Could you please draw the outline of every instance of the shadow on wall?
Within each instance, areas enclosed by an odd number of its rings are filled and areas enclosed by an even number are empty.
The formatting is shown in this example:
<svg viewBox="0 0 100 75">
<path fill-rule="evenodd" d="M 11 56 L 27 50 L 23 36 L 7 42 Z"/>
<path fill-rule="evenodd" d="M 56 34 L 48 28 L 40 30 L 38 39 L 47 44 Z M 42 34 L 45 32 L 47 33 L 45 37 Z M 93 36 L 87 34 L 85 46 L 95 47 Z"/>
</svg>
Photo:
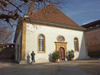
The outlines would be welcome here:
<svg viewBox="0 0 100 75">
<path fill-rule="evenodd" d="M 27 63 L 30 64 L 30 55 L 28 53 L 27 58 Z"/>
<path fill-rule="evenodd" d="M 87 55 L 86 57 L 86 47 L 85 42 L 84 35 L 83 33 L 82 40 L 78 40 L 81 41 L 81 45 L 79 51 L 80 49 L 79 53 L 79 57 L 76 59 L 86 59 Z"/>
<path fill-rule="evenodd" d="M 51 53 L 47 56 L 49 56 L 49 61 L 52 62 L 53 62 L 52 57 L 52 53 Z"/>
</svg>

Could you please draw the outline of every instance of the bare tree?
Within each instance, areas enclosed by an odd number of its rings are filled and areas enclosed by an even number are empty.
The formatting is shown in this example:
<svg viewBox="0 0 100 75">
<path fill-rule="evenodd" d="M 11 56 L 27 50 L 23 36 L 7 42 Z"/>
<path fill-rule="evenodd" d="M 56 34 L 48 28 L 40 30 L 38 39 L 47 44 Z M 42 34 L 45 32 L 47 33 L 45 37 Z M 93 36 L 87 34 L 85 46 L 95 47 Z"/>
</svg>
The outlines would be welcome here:
<svg viewBox="0 0 100 75">
<path fill-rule="evenodd" d="M 10 41 L 11 41 L 13 34 L 15 28 L 14 28 L 16 24 L 17 26 L 18 18 L 21 17 L 23 18 L 24 14 L 26 14 L 28 12 L 30 4 L 30 1 L 33 1 L 35 9 L 38 10 L 50 3 L 51 3 L 57 6 L 58 7 L 63 4 L 65 0 L 0 0 L 0 43 L 4 44 L 9 42 Z"/>
<path fill-rule="evenodd" d="M 13 32 L 12 30 L 9 29 L 11 28 L 6 27 L 2 27 L 0 30 L 0 43 L 2 44 L 7 43 L 11 41 L 13 34 L 12 36 Z"/>
<path fill-rule="evenodd" d="M 11 27 L 4 26 L 0 25 L 0 44 L 2 44 L 2 48 L 1 46 L 0 51 L 3 49 L 6 43 L 10 43 L 12 40 L 13 35 L 13 31 L 12 31 Z"/>
<path fill-rule="evenodd" d="M 33 1 L 35 6 L 35 9 L 36 7 L 38 11 L 41 7 L 42 7 L 48 4 L 48 3 L 52 3 L 52 4 L 60 6 L 60 4 L 64 1 L 60 0 L 0 0 L 0 19 L 1 19 L 9 23 L 9 24 L 12 28 L 12 25 L 11 25 L 9 20 L 11 19 L 15 20 L 19 18 L 19 17 L 23 17 L 24 16 L 21 14 L 25 14 L 25 11 L 27 11 L 29 7 L 30 3 L 30 1 Z"/>
</svg>

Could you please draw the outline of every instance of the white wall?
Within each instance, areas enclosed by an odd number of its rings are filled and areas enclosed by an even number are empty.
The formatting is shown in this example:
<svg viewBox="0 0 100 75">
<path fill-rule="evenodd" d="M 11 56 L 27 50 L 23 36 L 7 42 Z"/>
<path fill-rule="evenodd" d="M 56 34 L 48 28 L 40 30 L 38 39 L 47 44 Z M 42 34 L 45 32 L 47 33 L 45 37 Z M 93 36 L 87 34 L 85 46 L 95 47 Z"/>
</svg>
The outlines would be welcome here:
<svg viewBox="0 0 100 75">
<path fill-rule="evenodd" d="M 72 50 L 74 50 L 74 38 L 77 37 L 79 41 L 79 47 L 80 51 L 79 52 L 75 52 L 75 58 L 73 59 L 82 59 L 86 57 L 86 52 L 85 48 L 84 35 L 82 31 L 81 31 L 66 29 L 59 28 L 46 26 L 41 26 L 37 25 L 27 24 L 26 37 L 26 60 L 27 58 L 28 53 L 29 54 L 31 59 L 31 53 L 34 49 L 35 55 L 35 59 L 36 63 L 47 62 L 49 62 L 49 58 L 48 60 L 50 53 L 51 53 L 56 49 L 55 42 L 57 42 L 57 36 L 61 35 L 64 36 L 65 40 L 66 43 L 67 41 L 67 51 Z M 46 39 L 46 53 L 39 53 L 37 52 L 38 48 L 37 50 L 38 46 L 38 35 L 40 34 L 44 34 Z"/>
</svg>

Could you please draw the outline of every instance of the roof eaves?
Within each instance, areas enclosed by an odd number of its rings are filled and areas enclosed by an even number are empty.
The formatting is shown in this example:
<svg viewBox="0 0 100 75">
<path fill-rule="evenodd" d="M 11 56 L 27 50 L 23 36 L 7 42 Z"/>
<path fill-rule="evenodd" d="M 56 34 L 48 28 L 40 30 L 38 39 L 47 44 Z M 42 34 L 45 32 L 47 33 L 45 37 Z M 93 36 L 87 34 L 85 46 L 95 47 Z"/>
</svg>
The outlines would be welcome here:
<svg viewBox="0 0 100 75">
<path fill-rule="evenodd" d="M 93 26 L 97 24 L 100 24 L 100 20 L 96 20 L 98 21 L 91 22 L 87 24 L 83 25 L 82 26 L 82 27 L 86 27 L 87 28 L 91 26 Z"/>
<path fill-rule="evenodd" d="M 71 29 L 82 31 L 86 31 L 86 28 L 81 27 L 79 26 L 75 26 L 63 24 L 51 22 L 38 20 L 34 19 L 24 19 L 24 22 L 28 22 L 37 24 L 41 24 L 51 26 L 58 27 L 62 28 Z"/>
</svg>

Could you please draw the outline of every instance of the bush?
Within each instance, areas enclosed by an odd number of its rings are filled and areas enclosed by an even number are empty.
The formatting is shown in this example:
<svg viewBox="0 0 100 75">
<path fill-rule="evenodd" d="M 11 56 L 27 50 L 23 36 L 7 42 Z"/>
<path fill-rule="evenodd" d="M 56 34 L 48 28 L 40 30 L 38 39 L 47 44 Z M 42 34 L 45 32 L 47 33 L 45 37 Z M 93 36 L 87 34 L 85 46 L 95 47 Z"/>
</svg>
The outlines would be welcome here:
<svg viewBox="0 0 100 75">
<path fill-rule="evenodd" d="M 58 51 L 54 51 L 56 52 L 53 52 L 52 57 L 55 61 L 56 60 L 60 58 L 59 52 Z"/>
<path fill-rule="evenodd" d="M 69 53 L 68 56 L 70 58 L 74 58 L 74 51 L 72 50 L 67 53 Z"/>
</svg>

